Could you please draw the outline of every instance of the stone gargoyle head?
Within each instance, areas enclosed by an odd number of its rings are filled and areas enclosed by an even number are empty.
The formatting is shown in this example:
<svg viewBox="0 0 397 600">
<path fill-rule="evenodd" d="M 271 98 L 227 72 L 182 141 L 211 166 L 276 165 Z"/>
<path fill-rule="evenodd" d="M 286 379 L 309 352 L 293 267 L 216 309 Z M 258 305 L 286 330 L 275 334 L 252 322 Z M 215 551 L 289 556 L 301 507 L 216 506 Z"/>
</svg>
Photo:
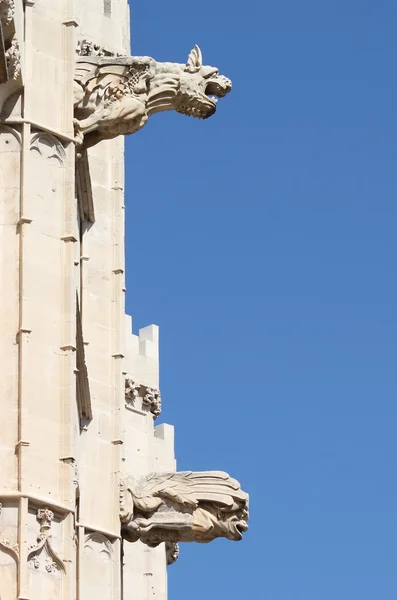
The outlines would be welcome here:
<svg viewBox="0 0 397 600">
<path fill-rule="evenodd" d="M 169 110 L 173 110 L 186 115 L 206 119 L 215 113 L 217 100 L 230 92 L 232 85 L 230 80 L 219 73 L 218 69 L 208 66 L 203 66 L 201 49 L 196 45 L 190 53 L 186 64 L 158 62 L 149 57 L 78 56 L 76 64 L 74 103 L 75 131 L 77 142 L 89 147 L 104 139 L 109 139 L 122 135 L 134 133 L 143 127 L 152 114 Z"/>
<path fill-rule="evenodd" d="M 205 119 L 215 114 L 218 98 L 222 98 L 231 91 L 232 85 L 231 81 L 226 76 L 220 75 L 218 69 L 210 66 L 203 66 L 201 49 L 196 45 L 190 53 L 186 64 L 179 74 L 179 85 L 175 100 L 175 110 L 180 113 L 190 116 Z"/>
<path fill-rule="evenodd" d="M 131 477 L 123 481 L 121 486 L 120 511 L 122 537 L 131 542 L 140 541 L 153 548 L 162 542 L 192 542 L 207 543 L 217 538 L 222 537 L 236 541 L 240 541 L 248 527 L 248 495 L 241 490 L 240 484 L 226 473 L 217 471 L 200 472 L 153 473 L 137 480 Z"/>
</svg>

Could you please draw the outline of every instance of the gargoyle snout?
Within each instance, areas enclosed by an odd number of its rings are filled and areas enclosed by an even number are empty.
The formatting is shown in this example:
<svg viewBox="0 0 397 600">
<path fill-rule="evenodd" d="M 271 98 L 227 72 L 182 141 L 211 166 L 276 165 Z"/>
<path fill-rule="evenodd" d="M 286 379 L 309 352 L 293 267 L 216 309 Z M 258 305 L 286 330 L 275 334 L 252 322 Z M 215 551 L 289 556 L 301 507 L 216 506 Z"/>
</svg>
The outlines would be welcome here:
<svg viewBox="0 0 397 600">
<path fill-rule="evenodd" d="M 223 96 L 229 93 L 232 89 L 232 81 L 228 78 L 222 75 L 221 74 L 218 78 L 218 82 L 220 87 L 223 92 Z"/>
</svg>

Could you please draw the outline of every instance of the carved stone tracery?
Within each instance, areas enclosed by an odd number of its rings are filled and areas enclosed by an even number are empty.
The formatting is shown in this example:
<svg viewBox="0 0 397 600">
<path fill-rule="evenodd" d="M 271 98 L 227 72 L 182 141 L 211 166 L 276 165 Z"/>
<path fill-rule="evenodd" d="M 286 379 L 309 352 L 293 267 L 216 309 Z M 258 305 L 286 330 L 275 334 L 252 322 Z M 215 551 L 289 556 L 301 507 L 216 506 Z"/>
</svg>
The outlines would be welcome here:
<svg viewBox="0 0 397 600">
<path fill-rule="evenodd" d="M 30 546 L 28 553 L 28 563 L 34 568 L 39 570 L 42 565 L 46 572 L 51 574 L 58 571 L 65 573 L 66 571 L 64 563 L 58 556 L 52 546 L 52 537 L 50 533 L 54 516 L 53 512 L 47 508 L 39 509 L 37 513 L 37 519 L 40 525 L 40 531 L 37 539 L 37 543 Z"/>
</svg>

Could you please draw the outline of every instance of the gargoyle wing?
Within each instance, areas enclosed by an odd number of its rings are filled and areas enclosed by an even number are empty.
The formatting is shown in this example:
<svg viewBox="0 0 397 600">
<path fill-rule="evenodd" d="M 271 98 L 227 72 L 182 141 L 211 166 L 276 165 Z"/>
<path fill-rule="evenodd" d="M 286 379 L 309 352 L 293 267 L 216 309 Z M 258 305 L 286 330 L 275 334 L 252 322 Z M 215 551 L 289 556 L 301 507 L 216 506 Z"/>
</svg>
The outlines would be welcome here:
<svg viewBox="0 0 397 600">
<path fill-rule="evenodd" d="M 139 480 L 135 493 L 134 502 L 141 510 L 145 510 L 144 505 L 152 505 L 152 501 L 156 498 L 167 498 L 187 508 L 196 508 L 199 502 L 213 502 L 223 508 L 232 509 L 239 505 L 247 503 L 248 497 L 246 493 L 242 491 L 238 482 L 230 477 L 227 473 L 219 471 L 208 471 L 206 472 L 153 473 Z"/>
<path fill-rule="evenodd" d="M 156 61 L 149 57 L 101 57 L 89 56 L 87 57 L 79 57 L 76 62 L 75 74 L 74 78 L 76 83 L 80 85 L 91 99 L 96 95 L 96 105 L 105 96 L 109 86 L 113 86 L 118 83 L 128 83 L 131 90 L 138 94 L 146 91 L 149 80 L 154 77 Z"/>
</svg>

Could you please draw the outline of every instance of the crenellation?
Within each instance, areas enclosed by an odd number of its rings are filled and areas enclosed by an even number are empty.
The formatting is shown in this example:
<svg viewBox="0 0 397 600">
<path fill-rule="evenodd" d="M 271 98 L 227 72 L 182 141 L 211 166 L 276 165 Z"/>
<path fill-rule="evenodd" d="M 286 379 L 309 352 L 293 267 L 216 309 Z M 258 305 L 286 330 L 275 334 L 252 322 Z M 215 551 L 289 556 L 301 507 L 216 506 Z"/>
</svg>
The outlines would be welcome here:
<svg viewBox="0 0 397 600">
<path fill-rule="evenodd" d="M 124 135 L 141 129 L 152 114 L 168 109 L 203 119 L 215 113 L 215 96 L 222 97 L 231 90 L 231 82 L 212 67 L 205 67 L 198 45 L 189 54 L 186 63 L 160 63 L 149 57 L 131 57 L 129 46 L 129 5 L 127 0 L 0 0 L 0 229 L 2 260 L 0 284 L 0 352 L 3 376 L 0 381 L 2 416 L 0 427 L 0 463 L 3 469 L 0 490 L 0 600 L 76 600 L 92 596 L 100 600 L 117 600 L 131 596 L 144 600 L 167 599 L 167 568 L 179 555 L 178 541 L 209 541 L 221 536 L 238 540 L 246 527 L 247 497 L 237 482 L 222 472 L 177 473 L 174 453 L 174 427 L 160 422 L 162 399 L 159 383 L 159 326 L 151 325 L 132 332 L 132 318 L 125 314 L 124 173 Z"/>
</svg>

